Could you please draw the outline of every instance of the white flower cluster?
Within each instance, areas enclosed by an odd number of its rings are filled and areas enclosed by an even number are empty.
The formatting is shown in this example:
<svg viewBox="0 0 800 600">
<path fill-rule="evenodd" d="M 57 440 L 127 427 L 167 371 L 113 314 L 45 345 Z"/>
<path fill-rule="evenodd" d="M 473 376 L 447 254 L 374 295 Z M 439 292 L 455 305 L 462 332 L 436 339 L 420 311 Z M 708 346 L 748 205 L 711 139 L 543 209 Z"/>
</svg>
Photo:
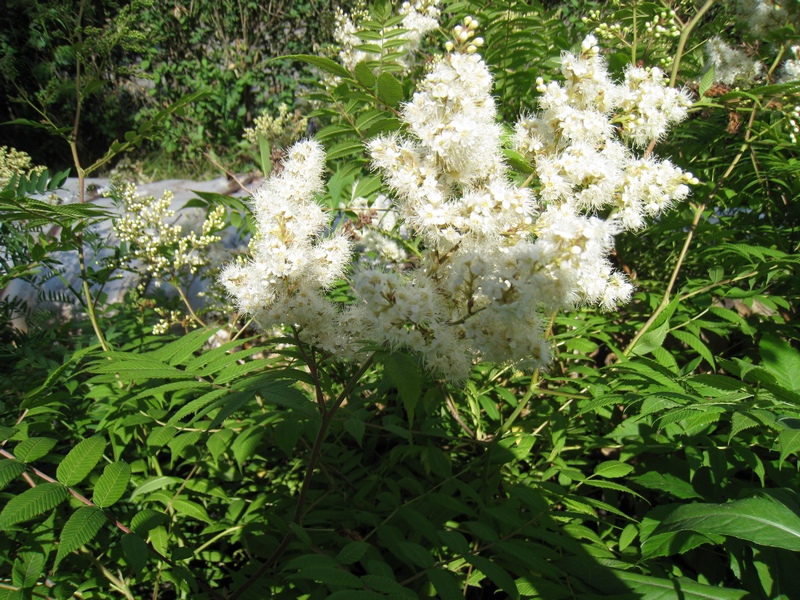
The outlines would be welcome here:
<svg viewBox="0 0 800 600">
<path fill-rule="evenodd" d="M 763 64 L 759 61 L 753 61 L 744 51 L 731 48 L 720 37 L 716 36 L 707 42 L 705 47 L 706 61 L 709 66 L 714 68 L 715 81 L 728 85 L 733 85 L 737 80 L 749 83 L 753 82 L 763 73 Z"/>
<path fill-rule="evenodd" d="M 339 58 L 342 65 L 351 72 L 361 61 L 380 60 L 382 55 L 389 52 L 406 54 L 403 58 L 397 61 L 402 67 L 409 68 L 413 65 L 413 53 L 416 52 L 426 34 L 437 29 L 439 25 L 440 10 L 438 6 L 441 0 L 416 0 L 404 2 L 399 11 L 402 21 L 401 25 L 388 28 L 381 31 L 378 39 L 368 41 L 380 47 L 380 52 L 370 52 L 358 48 L 366 43 L 356 34 L 360 31 L 357 22 L 365 21 L 369 14 L 364 10 L 357 10 L 352 14 L 345 13 L 337 6 L 335 15 L 334 38 L 339 49 Z M 400 36 L 406 42 L 399 47 L 394 43 L 396 39 L 393 33 L 401 29 L 407 30 Z M 393 41 L 392 46 L 382 47 L 384 39 Z"/>
<path fill-rule="evenodd" d="M 798 23 L 798 15 L 800 8 L 795 0 L 737 0 L 736 7 L 742 21 L 756 38 L 760 38 L 783 27 L 791 22 Z"/>
<path fill-rule="evenodd" d="M 503 158 L 502 129 L 497 123 L 491 75 L 478 53 L 453 53 L 434 61 L 427 75 L 401 113 L 408 134 L 383 135 L 367 143 L 374 164 L 394 192 L 397 215 L 420 240 L 421 256 L 415 269 L 406 270 L 361 264 L 350 280 L 357 301 L 341 312 L 320 293 L 342 272 L 350 248 L 342 237 L 321 238 L 326 222 L 319 207 L 310 199 L 321 187 L 322 149 L 312 142 L 302 142 L 291 150 L 283 171 L 253 197 L 258 233 L 252 244 L 253 259 L 228 266 L 222 279 L 241 310 L 255 316 L 262 328 L 278 323 L 293 325 L 305 340 L 344 357 L 355 355 L 354 342 L 365 341 L 416 350 L 430 370 L 452 381 L 464 381 L 475 359 L 514 363 L 526 367 L 545 365 L 550 360 L 545 328 L 552 312 L 587 302 L 611 309 L 628 300 L 632 287 L 622 274 L 614 270 L 609 259 L 615 233 L 642 225 L 645 216 L 656 214 L 687 195 L 692 177 L 667 161 L 635 156 L 625 142 L 639 145 L 662 136 L 669 125 L 685 117 L 688 95 L 666 87 L 661 71 L 630 68 L 622 85 L 611 82 L 592 36 L 584 42 L 581 56 L 563 55 L 564 85 L 538 83 L 542 92 L 541 113 L 519 120 L 514 138 L 519 151 L 530 159 L 541 187 L 540 199 L 525 185 L 513 184 Z"/>
<path fill-rule="evenodd" d="M 141 261 L 145 270 L 155 278 L 177 283 L 176 279 L 185 274 L 194 275 L 200 267 L 208 265 L 207 254 L 210 246 L 221 239 L 216 233 L 225 227 L 225 207 L 216 206 L 208 215 L 202 226 L 202 232 L 199 236 L 193 231 L 184 234 L 181 226 L 174 222 L 175 212 L 170 208 L 173 198 L 172 192 L 166 190 L 160 199 L 150 196 L 137 195 L 136 187 L 133 183 L 125 182 L 114 187 L 114 194 L 123 211 L 123 216 L 113 221 L 113 228 L 120 241 L 129 243 L 132 258 Z"/>
<path fill-rule="evenodd" d="M 563 84 L 538 82 L 541 112 L 520 119 L 515 126 L 514 148 L 532 162 L 539 180 L 541 197 L 551 208 L 566 204 L 576 213 L 610 211 L 616 230 L 641 229 L 647 217 L 655 216 L 689 194 L 688 185 L 696 180 L 668 161 L 636 156 L 628 145 L 643 146 L 663 136 L 669 126 L 684 119 L 691 101 L 688 92 L 668 87 L 664 73 L 658 68 L 627 67 L 623 83 L 615 84 L 609 77 L 604 59 L 600 55 L 593 35 L 583 42 L 581 55 L 565 54 L 562 59 Z"/>
<path fill-rule="evenodd" d="M 793 59 L 787 59 L 782 66 L 782 73 L 780 78 L 780 82 L 785 83 L 797 81 L 800 81 L 800 45 L 791 46 L 791 51 L 794 57 Z"/>
<path fill-rule="evenodd" d="M 342 275 L 351 255 L 350 242 L 343 235 L 321 236 L 328 223 L 327 213 L 314 200 L 314 195 L 322 190 L 322 174 L 324 166 L 324 152 L 320 144 L 310 141 L 300 141 L 289 150 L 280 173 L 273 176 L 252 195 L 252 206 L 258 232 L 250 241 L 251 259 L 228 264 L 219 278 L 242 312 L 253 315 L 265 330 L 277 324 L 293 325 L 300 331 L 303 340 L 331 351 L 339 351 L 341 343 L 334 325 L 338 318 L 335 306 L 324 297 L 323 291 Z"/>
</svg>

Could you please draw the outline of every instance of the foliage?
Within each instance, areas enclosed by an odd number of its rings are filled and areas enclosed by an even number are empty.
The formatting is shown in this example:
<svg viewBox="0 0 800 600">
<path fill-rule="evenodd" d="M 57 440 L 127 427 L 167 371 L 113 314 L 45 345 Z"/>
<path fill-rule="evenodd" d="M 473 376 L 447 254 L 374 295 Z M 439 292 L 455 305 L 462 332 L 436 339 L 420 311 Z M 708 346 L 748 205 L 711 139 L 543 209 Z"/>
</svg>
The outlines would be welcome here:
<svg viewBox="0 0 800 600">
<path fill-rule="evenodd" d="M 642 230 L 617 238 L 614 261 L 637 285 L 632 303 L 613 313 L 585 307 L 553 317 L 549 330 L 553 359 L 547 369 L 524 373 L 506 365 L 478 362 L 463 386 L 436 380 L 413 352 L 377 346 L 364 348 L 370 358 L 347 362 L 306 342 L 297 327 L 257 333 L 236 313 L 189 332 L 151 333 L 163 306 L 154 298 L 130 298 L 126 304 L 107 306 L 98 299 L 100 287 L 135 251 L 120 247 L 107 269 L 81 273 L 87 287 L 75 291 L 87 314 L 52 327 L 33 317 L 27 333 L 3 325 L 0 370 L 5 391 L 0 408 L 0 570 L 5 597 L 318 598 L 791 598 L 800 587 L 796 556 L 800 546 L 800 352 L 797 326 L 799 164 L 787 108 L 798 103 L 798 83 L 779 81 L 778 65 L 797 38 L 791 23 L 758 51 L 769 78 L 735 89 L 714 83 L 700 47 L 680 46 L 681 39 L 710 37 L 731 29 L 733 10 L 704 6 L 626 2 L 601 16 L 606 23 L 636 19 L 638 49 L 622 42 L 608 55 L 612 67 L 670 52 L 676 55 L 675 81 L 695 90 L 690 117 L 652 146 L 700 179 L 689 200 Z M 425 73 L 425 53 L 407 62 L 399 49 L 407 33 L 388 5 L 377 5 L 355 34 L 371 57 L 349 70 L 330 58 L 297 52 L 288 60 L 308 62 L 325 75 L 312 95 L 318 140 L 327 147 L 327 178 L 320 202 L 336 216 L 336 226 L 363 240 L 370 229 L 404 247 L 408 271 L 425 245 L 373 219 L 390 191 L 371 169 L 363 143 L 382 133 L 405 130 L 399 111 Z M 556 81 L 559 54 L 583 39 L 577 30 L 594 22 L 575 2 L 551 9 L 511 1 L 443 6 L 448 29 L 470 15 L 477 19 L 504 124 L 537 109 L 536 76 Z M 93 243 L 92 226 L 110 216 L 88 204 L 53 206 L 30 197 L 58 186 L 62 176 L 35 174 L 15 177 L 0 194 L 0 224 L 3 228 L 2 285 L 55 266 L 55 251 L 80 254 Z M 192 204 L 226 207 L 245 234 L 254 228 L 249 204 L 207 193 Z M 681 35 L 651 39 L 643 22 L 671 7 Z M 506 153 L 515 179 L 530 182 L 533 169 L 522 154 Z M 124 143 L 140 142 L 190 98 L 134 132 Z M 353 301 L 345 284 L 328 288 L 327 299 L 344 304 Z M 421 50 L 437 54 L 444 41 L 433 35 Z M 4 298 L 4 315 L 26 309 Z M 199 105 L 204 119 L 219 111 Z"/>
<path fill-rule="evenodd" d="M 140 15 L 142 29 L 154 43 L 143 53 L 141 66 L 152 80 L 141 90 L 145 105 L 136 115 L 136 120 L 146 119 L 155 111 L 186 94 L 206 88 L 211 92 L 201 101 L 193 103 L 171 127 L 162 131 L 158 143 L 148 147 L 157 170 L 159 160 L 166 158 L 197 170 L 209 162 L 207 154 L 226 157 L 225 168 L 235 171 L 253 163 L 241 140 L 243 129 L 254 122 L 260 112 L 276 113 L 282 102 L 292 106 L 299 86 L 308 73 L 302 66 L 287 60 L 271 61 L 276 56 L 313 51 L 315 46 L 328 38 L 332 20 L 330 3 L 317 0 L 302 2 L 264 2 L 227 0 L 213 3 L 157 0 Z"/>
</svg>

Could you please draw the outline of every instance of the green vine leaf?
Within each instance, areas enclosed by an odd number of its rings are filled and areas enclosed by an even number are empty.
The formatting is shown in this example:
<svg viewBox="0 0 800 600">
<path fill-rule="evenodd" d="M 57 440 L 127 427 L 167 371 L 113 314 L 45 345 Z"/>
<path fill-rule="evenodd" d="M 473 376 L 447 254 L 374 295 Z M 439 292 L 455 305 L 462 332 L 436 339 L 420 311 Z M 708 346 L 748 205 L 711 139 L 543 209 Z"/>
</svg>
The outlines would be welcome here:
<svg viewBox="0 0 800 600">
<path fill-rule="evenodd" d="M 67 498 L 69 494 L 67 488 L 60 483 L 51 483 L 47 482 L 36 486 L 11 499 L 5 506 L 0 514 L 0 530 L 6 530 L 17 524 L 42 514 L 55 507 Z"/>
<path fill-rule="evenodd" d="M 58 568 L 59 563 L 69 554 L 92 540 L 106 520 L 105 514 L 99 507 L 84 506 L 73 512 L 63 529 L 60 536 L 57 554 L 54 565 L 54 570 Z"/>
<path fill-rule="evenodd" d="M 97 435 L 86 439 L 77 444 L 67 455 L 58 466 L 57 471 L 57 479 L 62 483 L 69 486 L 74 486 L 81 482 L 94 468 L 102 457 L 106 444 L 105 439 L 101 436 Z"/>
</svg>

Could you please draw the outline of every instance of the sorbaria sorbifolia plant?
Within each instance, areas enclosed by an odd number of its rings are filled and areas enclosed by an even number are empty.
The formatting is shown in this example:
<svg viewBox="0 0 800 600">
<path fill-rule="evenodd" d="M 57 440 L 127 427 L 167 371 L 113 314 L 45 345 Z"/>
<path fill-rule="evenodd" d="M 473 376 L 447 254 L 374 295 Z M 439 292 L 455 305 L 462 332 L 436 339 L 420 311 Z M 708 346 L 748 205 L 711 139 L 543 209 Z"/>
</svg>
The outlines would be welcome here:
<svg viewBox="0 0 800 600">
<path fill-rule="evenodd" d="M 492 78 L 470 33 L 479 25 L 472 17 L 455 29 L 448 53 L 435 59 L 411 100 L 401 108 L 402 132 L 379 136 L 365 142 L 374 165 L 394 193 L 394 209 L 420 242 L 421 254 L 413 268 L 398 269 L 394 264 L 358 268 L 348 274 L 355 301 L 342 307 L 325 297 L 325 290 L 344 274 L 351 255 L 350 242 L 313 197 L 323 189 L 324 150 L 318 142 L 304 140 L 291 148 L 282 170 L 252 195 L 257 232 L 251 243 L 252 258 L 229 265 L 221 278 L 242 312 L 252 315 L 265 330 L 279 324 L 295 327 L 301 341 L 343 358 L 357 359 L 367 342 L 416 352 L 434 374 L 455 382 L 465 382 L 475 361 L 509 362 L 527 368 L 546 366 L 550 358 L 546 330 L 554 313 L 587 303 L 611 310 L 629 300 L 633 286 L 609 261 L 617 232 L 643 228 L 646 221 L 688 196 L 693 177 L 666 160 L 657 159 L 647 146 L 685 117 L 692 100 L 686 91 L 669 87 L 660 68 L 628 67 L 621 83 L 612 81 L 594 36 L 586 37 L 578 54 L 564 53 L 561 63 L 563 83 L 537 81 L 540 112 L 524 115 L 514 124 L 513 149 L 528 162 L 533 172 L 524 182 L 513 179 L 504 159 L 503 126 L 497 119 Z"/>
</svg>

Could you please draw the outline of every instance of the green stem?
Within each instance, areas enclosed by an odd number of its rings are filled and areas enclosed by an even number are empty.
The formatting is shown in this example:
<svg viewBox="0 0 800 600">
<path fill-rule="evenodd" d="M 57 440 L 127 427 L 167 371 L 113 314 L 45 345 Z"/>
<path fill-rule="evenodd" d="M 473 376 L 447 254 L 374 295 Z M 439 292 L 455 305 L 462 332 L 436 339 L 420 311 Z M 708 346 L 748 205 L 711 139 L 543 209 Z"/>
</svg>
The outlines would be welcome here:
<svg viewBox="0 0 800 600">
<path fill-rule="evenodd" d="M 726 170 L 716 183 L 706 201 L 695 208 L 695 214 L 677 263 L 673 271 L 666 290 L 660 304 L 624 350 L 623 355 L 628 356 L 639 340 L 649 329 L 670 303 L 670 296 L 676 281 L 700 218 L 706 207 L 706 203 L 713 198 L 723 183 L 732 172 L 746 151 L 750 146 L 752 134 L 752 127 L 755 119 L 756 111 L 754 106 L 748 122 L 744 141 L 738 153 Z"/>
<path fill-rule="evenodd" d="M 671 74 L 670 81 L 670 86 L 674 88 L 680 64 L 686 43 L 692 30 L 697 24 L 703 16 L 711 7 L 716 0 L 707 0 L 697 13 L 684 27 L 680 36 Z"/>
<path fill-rule="evenodd" d="M 374 359 L 374 354 L 367 359 L 350 379 L 341 392 L 330 406 L 323 418 L 313 444 L 309 458 L 307 468 L 297 500 L 293 517 L 291 523 L 301 526 L 304 507 L 316 467 L 320 457 L 323 443 L 337 410 L 349 395 L 372 364 Z M 256 571 L 250 578 L 230 595 L 226 600 L 235 600 L 239 598 L 269 570 L 285 551 L 294 537 L 294 530 L 290 528 L 285 535 L 276 549 Z"/>
</svg>

